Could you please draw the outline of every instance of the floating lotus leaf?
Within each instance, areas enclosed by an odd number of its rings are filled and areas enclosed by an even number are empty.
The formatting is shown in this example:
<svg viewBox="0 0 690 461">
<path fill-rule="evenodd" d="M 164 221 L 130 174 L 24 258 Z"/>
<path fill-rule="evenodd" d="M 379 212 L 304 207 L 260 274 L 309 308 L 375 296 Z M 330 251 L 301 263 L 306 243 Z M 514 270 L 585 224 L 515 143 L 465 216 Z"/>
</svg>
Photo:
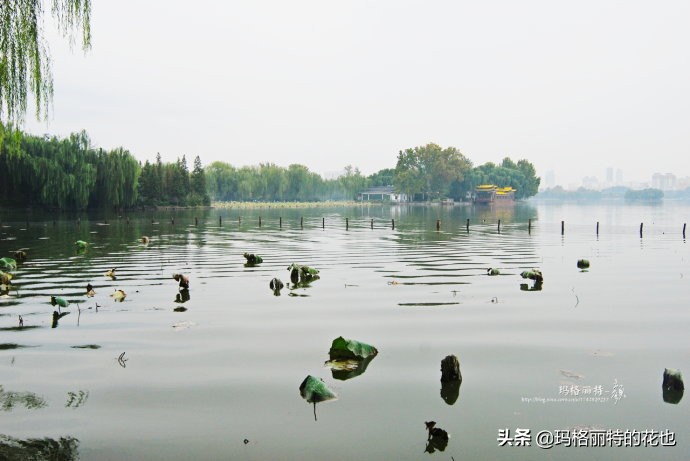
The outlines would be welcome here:
<svg viewBox="0 0 690 461">
<path fill-rule="evenodd" d="M 288 266 L 287 270 L 291 272 L 291 280 L 293 283 L 302 282 L 306 282 L 318 279 L 319 270 L 308 266 L 307 266 L 294 263 Z"/>
<path fill-rule="evenodd" d="M 69 302 L 63 298 L 59 297 L 51 296 L 51 303 L 53 306 L 57 305 L 61 307 L 65 308 L 69 306 Z"/>
<path fill-rule="evenodd" d="M 17 266 L 17 263 L 15 259 L 8 257 L 2 257 L 4 258 L 0 258 L 0 269 L 10 270 L 16 270 Z"/>
<path fill-rule="evenodd" d="M 332 390 L 328 388 L 323 380 L 312 375 L 308 375 L 301 384 L 299 388 L 300 394 L 307 402 L 316 403 L 334 399 L 338 397 Z"/>
<path fill-rule="evenodd" d="M 242 255 L 247 259 L 247 264 L 250 265 L 259 264 L 263 262 L 263 260 L 261 256 L 255 254 L 247 253 L 246 252 Z"/>
<path fill-rule="evenodd" d="M 532 270 L 527 270 L 522 272 L 521 274 L 522 278 L 525 278 L 541 282 L 543 281 L 543 276 L 540 270 L 538 269 L 530 269 Z"/>
<path fill-rule="evenodd" d="M 79 249 L 83 249 L 87 247 L 88 245 L 88 243 L 82 240 L 77 240 L 75 243 L 75 247 L 76 245 Z"/>
<path fill-rule="evenodd" d="M 589 260 L 583 259 L 581 259 L 577 261 L 577 267 L 580 269 L 586 269 L 590 267 L 590 263 Z"/>
<path fill-rule="evenodd" d="M 344 358 L 363 359 L 371 356 L 375 356 L 378 352 L 376 348 L 368 344 L 353 340 L 344 338 L 341 336 L 333 340 L 329 353 L 330 359 Z"/>
</svg>

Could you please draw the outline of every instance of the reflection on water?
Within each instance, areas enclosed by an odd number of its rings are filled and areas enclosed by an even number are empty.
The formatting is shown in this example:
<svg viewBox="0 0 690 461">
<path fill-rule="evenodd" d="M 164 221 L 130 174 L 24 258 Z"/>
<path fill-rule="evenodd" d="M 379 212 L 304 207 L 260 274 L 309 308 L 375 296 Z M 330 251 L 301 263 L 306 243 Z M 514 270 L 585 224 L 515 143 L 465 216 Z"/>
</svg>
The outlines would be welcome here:
<svg viewBox="0 0 690 461">
<path fill-rule="evenodd" d="M 190 293 L 190 289 L 182 289 L 177 292 L 174 301 L 177 303 L 181 303 L 179 304 L 185 303 L 191 299 Z"/>
<path fill-rule="evenodd" d="M 525 283 L 520 284 L 520 290 L 523 291 L 541 291 L 543 288 L 543 282 L 537 281 L 535 280 L 531 286 L 529 284 Z"/>
<path fill-rule="evenodd" d="M 79 443 L 78 439 L 71 437 L 62 437 L 58 439 L 45 438 L 41 439 L 19 439 L 0 434 L 0 459 L 7 460 L 39 460 L 62 461 L 73 461 L 79 459 L 78 449 Z"/>
<path fill-rule="evenodd" d="M 10 297 L 0 297 L 0 373 L 7 389 L 27 389 L 58 404 L 31 411 L 18 399 L 11 412 L 0 412 L 0 426 L 19 445 L 35 436 L 69 434 L 79 439 L 83 459 L 263 459 L 316 460 L 337 449 L 341 459 L 418 460 L 423 448 L 420 421 L 433 417 L 453 436 L 453 443 L 429 433 L 426 449 L 448 459 L 550 459 L 552 450 L 517 452 L 496 446 L 496 430 L 508 427 L 531 428 L 533 432 L 579 426 L 648 430 L 664 427 L 680 433 L 687 427 L 683 400 L 666 392 L 658 399 L 658 376 L 650 379 L 648 370 L 684 366 L 690 346 L 687 298 L 690 259 L 679 231 L 690 216 L 690 207 L 466 207 L 374 206 L 335 209 L 165 210 L 108 218 L 109 226 L 96 226 L 105 216 L 64 215 L 44 227 L 41 214 L 1 216 L 0 256 L 20 247 L 31 248 L 13 275 Z M 628 397 L 616 405 L 579 403 L 527 404 L 521 398 L 531 396 L 556 397 L 563 378 L 556 369 L 578 370 L 595 386 L 618 378 L 625 383 Z M 366 338 L 382 349 L 372 366 L 371 359 L 330 361 L 325 372 L 322 344 L 339 335 Z M 305 375 L 324 376 L 326 386 L 343 398 L 336 404 L 319 406 L 318 425 L 311 419 L 311 410 L 294 388 Z M 452 351 L 463 357 L 463 372 L 473 379 L 442 383 L 439 396 L 437 360 Z M 283 297 L 270 283 L 297 260 L 321 270 L 309 280 L 287 280 Z M 644 453 L 645 460 L 690 459 L 690 444 L 680 436 L 675 451 L 653 450 Z M 45 302 L 52 295 L 69 300 L 73 314 L 52 319 L 54 308 Z M 520 277 L 521 272 L 538 266 L 548 277 L 548 288 Z M 191 277 L 195 297 L 171 280 L 175 272 Z M 244 268 L 245 248 L 262 255 L 262 264 Z M 589 451 L 570 450 L 563 459 L 582 461 L 592 458 Z M 575 262 L 585 256 L 593 263 L 588 273 L 579 272 Z M 129 294 L 122 304 L 108 295 L 118 288 Z M 625 459 L 642 456 L 617 450 L 610 458 Z M 89 242 L 84 251 L 74 252 L 77 238 Z M 645 238 L 639 239 L 639 221 L 645 221 Z M 497 269 L 501 276 L 487 277 L 487 268 Z M 117 281 L 103 275 L 116 267 Z M 567 222 L 565 236 L 560 233 L 561 219 Z M 604 223 L 597 238 L 594 222 Z M 612 352 L 592 356 L 592 349 Z M 151 236 L 142 246 L 141 235 Z"/>
<path fill-rule="evenodd" d="M 67 392 L 67 402 L 65 403 L 65 407 L 73 408 L 75 409 L 80 407 L 84 405 L 88 399 L 89 395 L 89 392 L 84 390 L 80 390 L 75 392 L 71 391 Z"/>
<path fill-rule="evenodd" d="M 449 437 L 448 433 L 444 430 L 436 426 L 436 421 L 425 422 L 428 433 L 427 444 L 424 452 L 432 454 L 437 450 L 442 452 L 446 449 L 449 441 Z"/>
<path fill-rule="evenodd" d="M 23 392 L 5 391 L 2 385 L 0 385 L 0 407 L 4 411 L 11 411 L 18 405 L 20 405 L 31 410 L 42 408 L 48 405 L 45 399 L 31 392 Z"/>
</svg>

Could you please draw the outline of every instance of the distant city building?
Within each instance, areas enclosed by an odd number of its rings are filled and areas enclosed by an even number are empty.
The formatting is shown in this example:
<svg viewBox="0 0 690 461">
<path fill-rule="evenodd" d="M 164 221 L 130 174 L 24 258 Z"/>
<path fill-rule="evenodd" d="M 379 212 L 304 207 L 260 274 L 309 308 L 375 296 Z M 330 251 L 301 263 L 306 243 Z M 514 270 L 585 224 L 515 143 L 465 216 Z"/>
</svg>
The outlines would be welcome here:
<svg viewBox="0 0 690 461">
<path fill-rule="evenodd" d="M 652 187 L 664 191 L 670 191 L 676 189 L 676 184 L 677 180 L 675 175 L 671 173 L 662 174 L 660 173 L 655 173 L 652 177 Z"/>
<path fill-rule="evenodd" d="M 606 170 L 606 182 L 607 184 L 611 184 L 613 183 L 614 175 L 614 170 L 612 167 L 608 167 Z"/>
<path fill-rule="evenodd" d="M 598 189 L 601 187 L 597 178 L 593 176 L 587 176 L 583 178 L 582 183 L 582 187 L 586 188 L 587 189 Z"/>
</svg>

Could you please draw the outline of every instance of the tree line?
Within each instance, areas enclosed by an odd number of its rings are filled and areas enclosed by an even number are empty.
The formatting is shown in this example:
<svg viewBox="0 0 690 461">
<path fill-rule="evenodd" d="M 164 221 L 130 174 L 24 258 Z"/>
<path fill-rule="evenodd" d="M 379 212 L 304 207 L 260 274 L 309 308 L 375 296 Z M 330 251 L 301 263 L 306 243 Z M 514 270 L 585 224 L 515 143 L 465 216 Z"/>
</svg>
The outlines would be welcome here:
<svg viewBox="0 0 690 461">
<path fill-rule="evenodd" d="M 206 205 L 211 203 L 206 190 L 206 180 L 199 156 L 194 160 L 194 169 L 190 174 L 184 156 L 173 163 L 163 163 L 159 155 L 156 163 L 152 165 L 147 162 L 142 166 L 129 151 L 119 147 L 109 151 L 92 148 L 87 132 L 74 133 L 63 140 L 57 137 L 29 135 L 16 130 L 7 129 L 0 123 L 0 204 L 10 207 L 31 206 L 65 210 L 80 210 L 90 208 L 111 208 L 120 209 L 146 205 Z"/>
<path fill-rule="evenodd" d="M 215 201 L 299 201 L 354 200 L 367 184 L 367 178 L 363 176 L 358 168 L 347 166 L 341 175 L 333 179 L 325 179 L 302 164 L 291 164 L 286 168 L 270 163 L 263 163 L 256 166 L 235 167 L 225 162 L 216 161 L 209 165 L 206 169 L 208 192 Z"/>
<path fill-rule="evenodd" d="M 432 144 L 400 151 L 396 167 L 381 170 L 367 177 L 358 168 L 348 165 L 338 177 L 327 180 L 300 163 L 283 167 L 270 163 L 238 167 L 225 162 L 214 162 L 204 168 L 198 156 L 194 159 L 191 172 L 185 155 L 173 162 L 163 162 L 159 153 L 154 162 L 140 162 L 125 148 L 107 150 L 93 148 L 86 132 L 75 133 L 63 139 L 53 136 L 36 136 L 9 129 L 0 124 L 0 204 L 11 207 L 34 206 L 57 209 L 122 208 L 169 205 L 184 206 L 210 205 L 212 199 L 218 201 L 300 201 L 355 200 L 361 191 L 374 186 L 393 186 L 396 191 L 405 193 L 412 200 L 431 200 L 449 197 L 459 200 L 468 199 L 478 184 L 494 184 L 500 187 L 510 186 L 517 189 L 516 198 L 525 198 L 536 194 L 540 179 L 536 176 L 534 166 L 526 160 L 514 161 L 507 157 L 498 165 L 489 162 L 473 168 L 472 162 L 454 147 L 445 148 Z"/>
</svg>

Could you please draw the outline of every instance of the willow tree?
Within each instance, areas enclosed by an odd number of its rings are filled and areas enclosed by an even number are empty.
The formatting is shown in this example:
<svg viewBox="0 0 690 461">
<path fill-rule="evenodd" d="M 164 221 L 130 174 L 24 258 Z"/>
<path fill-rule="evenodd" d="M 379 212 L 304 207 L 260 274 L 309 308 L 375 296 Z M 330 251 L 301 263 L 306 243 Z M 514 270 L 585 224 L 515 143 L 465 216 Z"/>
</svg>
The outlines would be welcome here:
<svg viewBox="0 0 690 461">
<path fill-rule="evenodd" d="M 44 118 L 47 114 L 53 94 L 53 85 L 50 56 L 44 34 L 45 5 L 43 0 L 1 0 L 0 5 L 0 123 L 14 123 L 21 122 L 27 109 L 27 101 L 29 93 L 35 101 L 35 114 L 38 119 Z M 55 21 L 59 32 L 73 44 L 78 35 L 84 52 L 91 47 L 90 23 L 91 0 L 50 0 L 49 5 L 50 13 Z"/>
</svg>

